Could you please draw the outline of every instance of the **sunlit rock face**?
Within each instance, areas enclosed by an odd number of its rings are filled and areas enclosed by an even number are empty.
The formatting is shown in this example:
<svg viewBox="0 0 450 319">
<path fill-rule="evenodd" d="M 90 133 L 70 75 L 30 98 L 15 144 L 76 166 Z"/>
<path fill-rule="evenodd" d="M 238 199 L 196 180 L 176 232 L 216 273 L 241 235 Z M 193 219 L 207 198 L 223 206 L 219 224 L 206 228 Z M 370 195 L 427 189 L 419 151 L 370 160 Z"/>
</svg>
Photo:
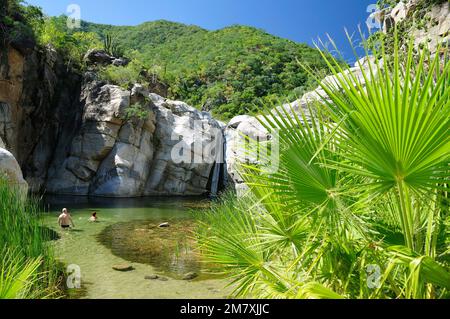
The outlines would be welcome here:
<svg viewBox="0 0 450 319">
<path fill-rule="evenodd" d="M 22 193 L 26 194 L 28 190 L 28 184 L 23 178 L 22 172 L 20 167 L 17 161 L 14 157 L 12 153 L 3 148 L 3 142 L 0 138 L 0 178 L 5 178 L 8 183 L 9 184 L 15 187 L 18 187 Z"/>
<path fill-rule="evenodd" d="M 200 195 L 208 192 L 212 169 L 215 161 L 203 160 L 201 152 L 211 144 L 211 138 L 222 132 L 220 125 L 209 113 L 201 112 L 182 102 L 167 100 L 157 95 L 146 92 L 144 88 L 137 84 L 130 92 L 119 87 L 94 81 L 85 85 L 82 95 L 83 107 L 82 124 L 78 135 L 72 140 L 69 153 L 61 166 L 55 167 L 49 176 L 46 189 L 49 193 L 119 197 L 129 197 L 159 195 Z M 127 117 L 127 111 L 139 104 L 144 115 L 140 117 Z M 184 147 L 180 150 L 185 151 L 181 162 L 175 151 L 180 144 Z"/>
<path fill-rule="evenodd" d="M 154 111 L 156 120 L 155 141 L 155 155 L 151 168 L 150 175 L 145 188 L 144 195 L 172 194 L 179 195 L 190 195 L 201 194 L 208 190 L 213 168 L 216 160 L 212 157 L 216 152 L 208 153 L 209 149 L 213 146 L 218 152 L 223 147 L 222 130 L 220 123 L 211 117 L 209 113 L 199 111 L 183 102 L 167 100 L 155 94 L 150 94 L 151 101 L 154 105 Z M 185 148 L 182 155 L 178 150 L 179 145 Z"/>
<path fill-rule="evenodd" d="M 425 16 L 429 24 L 424 28 L 420 28 L 414 29 L 412 34 L 415 39 L 415 42 L 418 47 L 421 44 L 428 44 L 432 51 L 434 53 L 439 45 L 448 45 L 450 38 L 450 2 L 446 1 L 442 1 L 442 3 L 432 6 L 430 11 Z"/>
</svg>

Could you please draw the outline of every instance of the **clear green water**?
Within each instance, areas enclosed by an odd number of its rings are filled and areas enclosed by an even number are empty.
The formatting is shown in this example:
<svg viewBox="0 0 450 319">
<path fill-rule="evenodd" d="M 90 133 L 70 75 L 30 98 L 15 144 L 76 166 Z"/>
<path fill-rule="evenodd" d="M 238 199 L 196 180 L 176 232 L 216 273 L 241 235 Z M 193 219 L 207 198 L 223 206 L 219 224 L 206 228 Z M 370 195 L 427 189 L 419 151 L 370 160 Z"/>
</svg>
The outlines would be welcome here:
<svg viewBox="0 0 450 319">
<path fill-rule="evenodd" d="M 49 197 L 44 199 L 48 213 L 44 213 L 44 222 L 47 227 L 57 232 L 60 238 L 52 242 L 57 258 L 67 265 L 76 265 L 80 267 L 82 288 L 71 290 L 71 295 L 75 298 L 102 299 L 107 298 L 122 298 L 131 299 L 138 298 L 159 299 L 172 298 L 176 299 L 227 298 L 226 281 L 212 274 L 206 265 L 200 262 L 191 234 L 194 224 L 189 208 L 198 204 L 199 199 L 176 199 L 172 198 L 152 199 L 90 199 L 79 197 Z M 64 231 L 57 226 L 57 217 L 64 206 L 69 209 L 76 226 L 74 230 Z M 120 272 L 113 270 L 112 265 L 131 264 L 135 270 L 127 272 Z M 197 272 L 200 277 L 190 281 L 180 280 L 185 273 Z M 89 223 L 92 211 L 97 211 L 99 219 L 98 223 Z M 167 278 L 167 281 L 144 279 L 153 274 Z M 158 225 L 165 222 L 170 222 L 170 228 L 159 228 Z"/>
</svg>

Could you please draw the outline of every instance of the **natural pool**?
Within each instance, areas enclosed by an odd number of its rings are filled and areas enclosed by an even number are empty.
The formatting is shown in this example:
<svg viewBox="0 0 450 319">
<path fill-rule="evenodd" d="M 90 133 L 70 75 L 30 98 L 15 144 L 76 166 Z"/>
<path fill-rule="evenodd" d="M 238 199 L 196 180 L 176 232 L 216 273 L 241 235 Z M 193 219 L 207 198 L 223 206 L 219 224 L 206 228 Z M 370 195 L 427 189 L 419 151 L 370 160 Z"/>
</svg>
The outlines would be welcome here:
<svg viewBox="0 0 450 319">
<path fill-rule="evenodd" d="M 44 216 L 44 225 L 57 232 L 60 238 L 53 241 L 56 257 L 65 264 L 80 266 L 82 288 L 70 290 L 70 295 L 74 298 L 100 299 L 107 298 L 122 298 L 131 299 L 138 298 L 161 299 L 170 298 L 174 299 L 227 298 L 226 281 L 211 273 L 209 267 L 200 261 L 196 248 L 195 240 L 190 236 L 195 224 L 189 208 L 208 203 L 199 199 L 152 198 L 144 199 L 107 199 L 57 196 L 44 198 L 47 212 Z M 57 224 L 57 217 L 64 206 L 69 209 L 75 224 L 75 229 L 67 231 L 60 230 Z M 121 272 L 112 269 L 114 265 L 129 265 L 133 267 L 133 271 Z M 99 222 L 93 224 L 88 220 L 94 210 L 98 213 Z M 187 273 L 195 273 L 199 276 L 192 280 L 182 280 Z M 163 223 L 169 223 L 169 227 L 157 227 Z"/>
</svg>

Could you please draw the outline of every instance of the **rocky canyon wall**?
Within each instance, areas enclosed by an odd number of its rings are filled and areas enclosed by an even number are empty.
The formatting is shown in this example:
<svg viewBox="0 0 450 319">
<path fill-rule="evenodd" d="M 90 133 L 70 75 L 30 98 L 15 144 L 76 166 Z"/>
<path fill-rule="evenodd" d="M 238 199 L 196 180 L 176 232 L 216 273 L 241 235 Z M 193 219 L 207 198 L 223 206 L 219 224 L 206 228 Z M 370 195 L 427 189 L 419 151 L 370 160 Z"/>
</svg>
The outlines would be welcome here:
<svg viewBox="0 0 450 319">
<path fill-rule="evenodd" d="M 70 71 L 53 49 L 47 48 L 40 50 L 34 49 L 20 50 L 20 48 L 9 47 L 4 52 L 8 54 L 7 65 L 2 64 L 0 75 L 0 136 L 6 149 L 13 154 L 20 166 L 31 190 L 37 192 L 42 190 L 45 186 L 50 165 L 59 154 L 63 153 L 67 144 L 78 130 L 81 119 L 81 106 L 78 98 L 81 85 L 81 77 Z"/>
<path fill-rule="evenodd" d="M 87 72 L 82 76 L 67 70 L 54 50 L 47 48 L 43 52 L 33 51 L 24 54 L 11 47 L 8 51 L 8 68 L 3 68 L 0 80 L 0 135 L 2 151 L 2 162 L 0 168 L 11 180 L 13 167 L 21 177 L 20 168 L 32 192 L 60 194 L 123 197 L 166 195 L 176 196 L 201 195 L 210 192 L 213 173 L 222 160 L 213 156 L 212 160 L 205 160 L 202 153 L 210 144 L 222 147 L 222 124 L 212 118 L 209 113 L 199 111 L 182 102 L 169 100 L 148 92 L 141 85 L 135 85 L 131 91 L 99 81 L 95 73 Z M 179 145 L 186 154 L 174 154 Z M 130 112 L 137 106 L 141 108 L 137 115 Z M 11 165 L 10 158 L 17 159 L 18 165 Z M 14 182 L 24 184 L 23 178 Z"/>
<path fill-rule="evenodd" d="M 46 188 L 48 193 L 120 197 L 127 197 L 165 195 L 180 196 L 204 194 L 208 192 L 212 173 L 215 162 L 194 161 L 192 153 L 196 148 L 194 143 L 207 144 L 218 132 L 222 132 L 220 124 L 207 113 L 202 113 L 182 102 L 169 100 L 148 92 L 138 84 L 130 91 L 94 80 L 84 85 L 82 94 L 83 108 L 82 124 L 79 132 L 72 141 L 68 155 L 63 162 L 52 165 L 49 172 L 49 177 Z M 144 118 L 126 118 L 127 110 L 134 107 L 137 103 L 143 107 Z M 181 142 L 189 156 L 182 162 L 177 160 L 178 156 L 173 152 Z M 203 145 L 198 149 L 204 149 Z"/>
</svg>

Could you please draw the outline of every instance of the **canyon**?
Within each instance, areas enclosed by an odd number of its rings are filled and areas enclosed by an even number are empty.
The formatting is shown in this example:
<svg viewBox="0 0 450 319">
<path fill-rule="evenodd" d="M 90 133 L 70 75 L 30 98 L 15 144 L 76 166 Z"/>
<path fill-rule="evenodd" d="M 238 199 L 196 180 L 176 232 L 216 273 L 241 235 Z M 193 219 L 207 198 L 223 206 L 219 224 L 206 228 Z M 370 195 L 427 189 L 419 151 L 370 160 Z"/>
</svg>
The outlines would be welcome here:
<svg viewBox="0 0 450 319">
<path fill-rule="evenodd" d="M 137 83 L 132 88 L 124 88 L 101 81 L 93 70 L 75 71 L 66 65 L 55 49 L 50 46 L 46 47 L 11 45 L 3 50 L 2 55 L 7 57 L 7 63 L 0 66 L 0 169 L 11 183 L 33 193 L 115 197 L 215 195 L 229 184 L 233 185 L 238 193 L 245 192 L 247 188 L 239 172 L 239 164 L 245 162 L 257 163 L 257 159 L 249 158 L 241 149 L 246 136 L 259 142 L 271 140 L 271 135 L 261 123 L 262 117 L 243 115 L 235 117 L 228 123 L 219 122 L 208 112 L 198 110 L 181 101 L 175 101 L 159 96 Z M 427 15 L 430 26 L 425 34 L 422 29 L 415 31 L 417 45 L 427 43 L 435 48 L 440 44 L 448 44 L 449 14 L 449 2 L 442 2 L 432 7 Z M 411 0 L 406 5 L 402 2 L 389 12 L 380 12 L 376 17 L 383 26 L 384 32 L 388 32 L 393 26 L 409 19 L 418 1 Z M 310 104 L 327 96 L 320 87 L 293 102 L 279 107 L 286 114 L 303 110 L 308 114 Z M 360 59 L 350 71 L 362 85 L 364 81 L 361 69 L 367 67 L 367 61 Z M 338 75 L 331 75 L 323 80 L 334 84 L 339 88 Z M 127 63 L 111 58 L 109 63 Z M 137 106 L 141 115 L 132 114 Z M 99 57 L 91 52 L 86 56 Z"/>
</svg>

